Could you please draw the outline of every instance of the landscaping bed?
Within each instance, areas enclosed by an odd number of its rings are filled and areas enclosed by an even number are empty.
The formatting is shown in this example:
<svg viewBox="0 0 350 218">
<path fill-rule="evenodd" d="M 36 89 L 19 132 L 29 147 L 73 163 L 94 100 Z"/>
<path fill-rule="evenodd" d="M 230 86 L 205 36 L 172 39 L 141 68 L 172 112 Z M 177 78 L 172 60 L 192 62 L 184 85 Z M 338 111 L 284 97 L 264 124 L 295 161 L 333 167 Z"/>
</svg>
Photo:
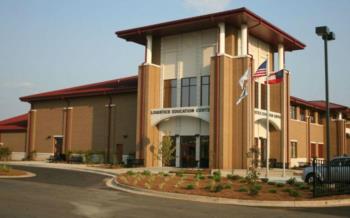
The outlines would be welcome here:
<svg viewBox="0 0 350 218">
<path fill-rule="evenodd" d="M 0 177 L 3 176 L 23 176 L 28 174 L 25 171 L 13 169 L 10 167 L 6 165 L 0 165 Z"/>
<path fill-rule="evenodd" d="M 286 184 L 271 182 L 265 179 L 259 179 L 252 182 L 249 178 L 245 178 L 235 175 L 229 175 L 225 178 L 221 176 L 220 172 L 216 172 L 212 175 L 206 175 L 199 171 L 192 173 L 177 172 L 175 173 L 163 173 L 153 174 L 149 171 L 146 170 L 142 172 L 127 171 L 129 172 L 119 175 L 116 179 L 118 183 L 139 188 L 158 191 L 177 193 L 196 195 L 227 198 L 235 199 L 256 200 L 288 201 L 299 200 L 315 200 L 312 197 L 312 190 L 306 183 L 298 182 L 294 179 L 289 179 Z M 348 195 L 338 196 L 329 197 L 326 199 L 335 199 L 350 198 L 349 194 Z"/>
</svg>

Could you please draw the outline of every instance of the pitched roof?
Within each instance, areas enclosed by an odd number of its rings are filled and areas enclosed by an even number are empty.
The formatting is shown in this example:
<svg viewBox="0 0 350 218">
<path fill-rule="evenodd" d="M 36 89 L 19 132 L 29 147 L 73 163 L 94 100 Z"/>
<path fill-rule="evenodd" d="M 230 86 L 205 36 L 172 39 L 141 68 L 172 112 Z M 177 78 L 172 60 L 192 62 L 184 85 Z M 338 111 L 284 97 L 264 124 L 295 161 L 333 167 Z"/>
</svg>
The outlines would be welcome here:
<svg viewBox="0 0 350 218">
<path fill-rule="evenodd" d="M 326 110 L 326 103 L 324 100 L 320 100 L 314 101 L 316 100 L 309 101 L 299 98 L 292 96 L 290 96 L 291 102 L 294 103 L 306 106 L 312 108 L 324 111 Z M 342 111 L 349 112 L 350 109 L 346 106 L 338 104 L 332 103 L 330 101 L 329 106 L 330 106 L 330 110 L 338 111 Z"/>
<path fill-rule="evenodd" d="M 0 121 L 0 132 L 4 132 L 21 131 L 26 131 L 28 118 L 28 114 L 24 114 L 20 115 L 13 117 Z"/>
<path fill-rule="evenodd" d="M 164 36 L 199 30 L 217 27 L 218 22 L 223 22 L 236 27 L 240 27 L 241 24 L 247 24 L 249 29 L 249 34 L 261 39 L 273 45 L 276 51 L 279 43 L 284 44 L 286 51 L 290 51 L 302 49 L 306 46 L 300 41 L 282 30 L 256 14 L 246 8 L 241 8 L 215 13 L 199 16 L 166 22 L 130 29 L 115 32 L 118 37 L 122 38 L 128 41 L 132 41 L 139 44 L 146 45 L 146 35 L 150 34 L 154 36 Z"/>
<path fill-rule="evenodd" d="M 68 98 L 88 96 L 103 95 L 109 94 L 128 93 L 137 91 L 137 76 L 130 76 L 132 77 L 127 77 L 96 83 L 84 85 L 68 88 L 40 93 L 32 95 L 21 97 L 20 98 L 21 101 L 29 102 L 43 100 L 61 99 Z"/>
</svg>

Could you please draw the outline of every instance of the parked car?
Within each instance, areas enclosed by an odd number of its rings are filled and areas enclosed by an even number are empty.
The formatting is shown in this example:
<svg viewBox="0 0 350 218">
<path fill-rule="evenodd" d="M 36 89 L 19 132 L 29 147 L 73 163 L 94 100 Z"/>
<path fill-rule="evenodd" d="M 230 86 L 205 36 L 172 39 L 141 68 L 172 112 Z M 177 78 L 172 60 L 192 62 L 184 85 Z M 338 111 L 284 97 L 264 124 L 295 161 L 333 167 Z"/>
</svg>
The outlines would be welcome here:
<svg viewBox="0 0 350 218">
<path fill-rule="evenodd" d="M 350 182 L 350 156 L 340 156 L 342 157 L 337 157 L 331 160 L 330 163 L 330 170 L 331 172 L 329 181 L 333 183 L 336 182 Z M 323 182 L 327 181 L 328 171 L 328 169 L 327 164 L 317 164 L 316 162 L 316 176 L 317 182 Z M 315 167 L 311 166 L 304 169 L 302 179 L 307 183 L 313 183 L 314 175 L 314 168 Z"/>
</svg>

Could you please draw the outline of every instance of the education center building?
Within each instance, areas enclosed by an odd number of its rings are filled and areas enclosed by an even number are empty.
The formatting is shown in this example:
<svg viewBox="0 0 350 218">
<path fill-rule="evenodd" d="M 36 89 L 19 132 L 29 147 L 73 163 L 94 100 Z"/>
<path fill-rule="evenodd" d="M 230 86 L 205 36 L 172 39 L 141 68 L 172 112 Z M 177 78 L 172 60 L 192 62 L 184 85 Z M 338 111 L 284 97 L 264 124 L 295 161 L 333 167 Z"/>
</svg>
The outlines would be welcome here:
<svg viewBox="0 0 350 218">
<path fill-rule="evenodd" d="M 326 153 L 325 142 L 325 101 L 308 101 L 290 96 L 290 84 L 293 74 L 285 68 L 285 53 L 304 49 L 305 45 L 297 39 L 245 8 L 232 10 L 115 32 L 117 36 L 128 41 L 145 46 L 145 61 L 139 67 L 138 76 L 118 79 L 21 97 L 22 101 L 30 103 L 31 108 L 28 114 L 0 122 L 0 142 L 14 151 L 13 159 L 23 158 L 35 151 L 37 159 L 46 159 L 51 155 L 90 150 L 106 154 L 114 161 L 122 161 L 132 157 L 143 161 L 145 167 L 157 167 L 162 165 L 159 150 L 163 137 L 167 135 L 171 137 L 176 150 L 175 159 L 171 165 L 178 167 L 196 167 L 216 169 L 247 168 L 251 157 L 247 153 L 253 146 L 261 151 L 258 157 L 262 167 L 266 161 L 267 152 L 266 135 L 270 140 L 270 160 L 277 168 L 284 161 L 291 167 L 307 163 L 314 157 L 324 158 Z M 345 106 L 331 103 L 331 157 L 350 153 L 350 109 Z M 246 84 L 248 95 L 240 104 L 235 104 L 242 91 L 239 81 L 243 74 L 248 70 L 253 73 L 266 60 L 269 73 L 283 68 L 283 82 L 266 87 L 264 78 L 256 79 L 249 78 Z M 265 128 L 267 108 L 269 108 L 269 128 Z"/>
</svg>

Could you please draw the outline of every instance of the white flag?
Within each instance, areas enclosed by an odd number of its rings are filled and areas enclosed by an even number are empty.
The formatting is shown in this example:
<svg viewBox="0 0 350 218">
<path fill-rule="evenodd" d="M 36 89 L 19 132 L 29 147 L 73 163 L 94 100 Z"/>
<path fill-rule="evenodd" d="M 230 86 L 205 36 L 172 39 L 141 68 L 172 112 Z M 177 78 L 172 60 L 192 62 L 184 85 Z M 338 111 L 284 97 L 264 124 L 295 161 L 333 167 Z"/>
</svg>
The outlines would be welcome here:
<svg viewBox="0 0 350 218">
<path fill-rule="evenodd" d="M 239 81 L 239 83 L 241 87 L 242 91 L 243 90 L 245 86 L 245 82 L 248 80 L 249 76 L 249 67 L 244 74 L 242 76 Z"/>
<path fill-rule="evenodd" d="M 241 101 L 247 96 L 248 96 L 248 92 L 246 88 L 247 87 L 244 87 L 242 92 L 239 98 L 236 103 L 236 105 L 240 104 Z"/>
<path fill-rule="evenodd" d="M 246 85 L 249 78 L 249 76 L 250 72 L 249 67 L 242 76 L 239 81 L 239 84 L 242 90 L 242 92 L 239 98 L 236 103 L 236 105 L 240 104 L 241 101 L 247 96 L 248 96 L 248 92 L 247 87 Z"/>
</svg>

